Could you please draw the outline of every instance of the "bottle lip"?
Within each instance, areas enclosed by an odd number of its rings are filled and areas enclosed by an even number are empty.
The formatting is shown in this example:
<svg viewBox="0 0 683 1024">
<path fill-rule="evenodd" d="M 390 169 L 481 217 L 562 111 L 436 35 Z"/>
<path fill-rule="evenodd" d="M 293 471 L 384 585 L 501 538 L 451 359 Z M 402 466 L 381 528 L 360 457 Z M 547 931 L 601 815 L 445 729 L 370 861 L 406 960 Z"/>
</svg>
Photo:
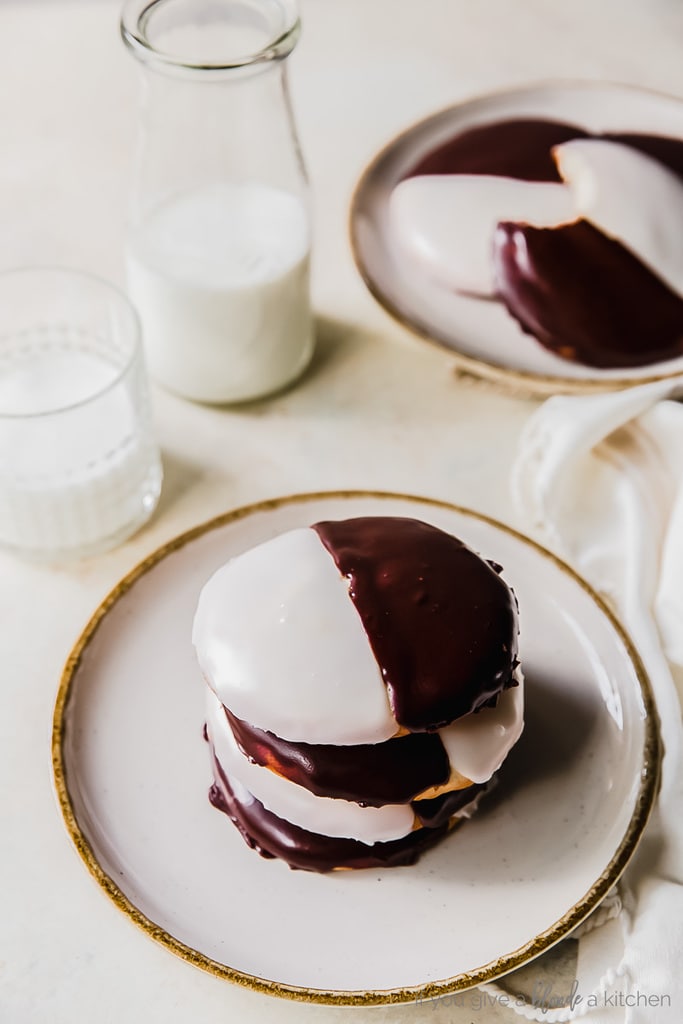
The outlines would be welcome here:
<svg viewBox="0 0 683 1024">
<path fill-rule="evenodd" d="M 136 58 L 146 64 L 170 72 L 192 72 L 217 74 L 251 68 L 283 59 L 292 52 L 300 36 L 301 24 L 295 0 L 277 0 L 277 6 L 283 15 L 282 24 L 274 27 L 272 39 L 259 49 L 225 59 L 200 59 L 178 52 L 167 51 L 153 43 L 149 35 L 150 23 L 153 15 L 158 13 L 165 5 L 173 3 L 178 0 L 125 0 L 121 14 L 120 29 L 123 41 Z"/>
</svg>

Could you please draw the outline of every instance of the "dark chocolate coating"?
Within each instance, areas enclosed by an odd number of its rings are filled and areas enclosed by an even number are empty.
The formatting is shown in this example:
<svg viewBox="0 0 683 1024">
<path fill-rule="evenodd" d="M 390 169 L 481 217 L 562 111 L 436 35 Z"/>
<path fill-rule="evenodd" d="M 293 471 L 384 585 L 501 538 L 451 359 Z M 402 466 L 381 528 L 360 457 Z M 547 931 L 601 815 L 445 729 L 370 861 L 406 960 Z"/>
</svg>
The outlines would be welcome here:
<svg viewBox="0 0 683 1024">
<path fill-rule="evenodd" d="M 579 127 L 561 122 L 529 118 L 497 121 L 467 129 L 448 140 L 422 158 L 405 177 L 440 174 L 471 174 L 500 176 L 532 181 L 559 182 L 561 179 L 551 153 L 552 147 L 576 138 L 585 138 L 589 134 Z"/>
<path fill-rule="evenodd" d="M 397 722 L 412 732 L 435 730 L 481 707 L 512 683 L 512 673 L 516 664 L 518 626 L 515 597 L 493 567 L 451 535 L 418 520 L 398 517 L 362 517 L 336 522 L 322 522 L 313 526 L 341 572 L 349 581 L 349 590 L 386 685 L 391 706 Z"/>
<path fill-rule="evenodd" d="M 428 828 L 436 828 L 448 823 L 451 817 L 472 801 L 478 794 L 482 793 L 491 786 L 491 781 L 481 784 L 474 784 L 463 789 L 449 792 L 434 798 L 421 800 L 412 802 L 411 806 L 421 824 Z"/>
<path fill-rule="evenodd" d="M 445 783 L 450 775 L 449 759 L 438 734 L 415 733 L 395 738 L 379 744 L 341 745 L 294 743 L 284 740 L 272 733 L 257 728 L 235 717 L 229 710 L 225 709 L 235 739 L 245 755 L 257 764 L 268 767 L 319 796 L 345 799 L 372 806 L 381 806 L 388 803 L 407 803 L 424 790 Z"/>
<path fill-rule="evenodd" d="M 432 846 L 449 832 L 447 824 L 434 828 L 420 828 L 399 839 L 369 845 L 353 839 L 329 837 L 310 832 L 288 822 L 269 811 L 250 794 L 248 800 L 238 799 L 212 750 L 215 782 L 209 792 L 209 799 L 214 806 L 228 815 L 250 847 L 266 858 L 277 857 L 285 861 L 293 868 L 324 872 L 337 868 L 374 868 L 413 864 L 422 852 Z"/>
<path fill-rule="evenodd" d="M 593 133 L 571 124 L 538 118 L 527 118 L 496 121 L 466 129 L 438 146 L 411 168 L 406 177 L 440 174 L 472 174 L 502 176 L 531 181 L 561 182 L 561 178 L 552 156 L 553 147 L 576 138 L 599 138 L 625 144 L 657 160 L 683 178 L 683 140 L 671 137 L 634 132 Z"/>
<path fill-rule="evenodd" d="M 621 244 L 608 238 L 587 222 L 580 221 L 564 227 L 544 229 L 513 223 L 500 223 L 494 236 L 493 255 L 496 286 L 500 297 L 524 331 L 535 336 L 541 344 L 564 358 L 603 368 L 634 367 L 683 355 L 683 300 L 676 294 Z"/>
</svg>

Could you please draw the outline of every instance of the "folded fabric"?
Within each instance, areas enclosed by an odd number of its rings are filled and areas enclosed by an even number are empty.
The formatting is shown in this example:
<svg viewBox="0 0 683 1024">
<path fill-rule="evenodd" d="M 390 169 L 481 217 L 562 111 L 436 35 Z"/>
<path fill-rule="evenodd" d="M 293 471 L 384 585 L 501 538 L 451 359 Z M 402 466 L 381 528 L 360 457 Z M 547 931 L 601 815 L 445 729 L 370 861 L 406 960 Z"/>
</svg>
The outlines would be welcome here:
<svg viewBox="0 0 683 1024">
<path fill-rule="evenodd" d="M 604 963 L 592 983 L 605 1010 L 587 1013 L 589 1021 L 623 1020 L 631 1024 L 679 1021 L 683 1013 L 683 980 L 678 961 L 683 945 L 683 731 L 680 701 L 668 659 L 683 666 L 683 406 L 670 399 L 683 393 L 683 376 L 605 395 L 550 398 L 531 418 L 523 432 L 510 483 L 522 525 L 577 568 L 614 606 L 639 650 L 651 680 L 657 704 L 665 750 L 661 789 L 657 807 L 621 884 L 624 906 L 619 915 L 623 930 L 622 962 Z M 552 1020 L 560 1021 L 587 1014 L 586 992 L 579 1003 L 553 1012 Z M 536 1019 L 549 1021 L 548 1012 L 540 1009 Z M 614 1001 L 604 994 L 610 989 L 620 997 Z"/>
</svg>

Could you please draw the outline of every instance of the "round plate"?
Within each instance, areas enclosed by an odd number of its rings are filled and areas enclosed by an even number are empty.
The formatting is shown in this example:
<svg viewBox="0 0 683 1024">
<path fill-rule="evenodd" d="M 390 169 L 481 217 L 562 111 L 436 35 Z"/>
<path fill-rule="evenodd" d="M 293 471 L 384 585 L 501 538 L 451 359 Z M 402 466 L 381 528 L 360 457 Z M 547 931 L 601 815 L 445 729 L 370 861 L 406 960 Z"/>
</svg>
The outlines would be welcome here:
<svg viewBox="0 0 683 1024">
<path fill-rule="evenodd" d="M 602 370 L 562 360 L 524 333 L 502 303 L 464 296 L 435 284 L 395 243 L 389 224 L 388 203 L 392 191 L 421 157 L 452 136 L 476 124 L 520 117 L 544 117 L 570 122 L 593 131 L 639 131 L 683 137 L 683 103 L 675 98 L 626 86 L 586 83 L 550 83 L 481 97 L 441 111 L 408 129 L 379 153 L 361 177 L 352 201 L 350 217 L 351 242 L 358 268 L 372 294 L 389 313 L 418 334 L 453 351 L 461 369 L 530 394 L 575 393 L 611 390 L 683 373 L 683 357 L 634 369 Z"/>
<path fill-rule="evenodd" d="M 560 939 L 592 910 L 617 879 L 632 854 L 653 802 L 658 778 L 659 751 L 651 693 L 638 656 L 606 607 L 568 567 L 524 537 L 489 519 L 443 503 L 398 495 L 343 492 L 281 499 L 234 511 L 177 538 L 133 570 L 97 609 L 66 664 L 55 711 L 53 753 L 56 787 L 67 828 L 89 870 L 120 908 L 156 939 L 184 958 L 216 974 L 272 994 L 328 1003 L 368 1004 L 417 1000 L 469 987 L 518 967 Z M 198 591 L 211 573 L 228 558 L 280 532 L 324 519 L 376 514 L 415 516 L 460 536 L 480 552 L 503 563 L 521 607 L 521 655 L 527 679 L 526 728 L 500 774 L 500 783 L 472 819 L 411 867 L 318 874 L 290 870 L 283 862 L 263 859 L 248 848 L 227 817 L 209 805 L 210 757 L 202 737 L 205 691 L 189 638 Z"/>
</svg>

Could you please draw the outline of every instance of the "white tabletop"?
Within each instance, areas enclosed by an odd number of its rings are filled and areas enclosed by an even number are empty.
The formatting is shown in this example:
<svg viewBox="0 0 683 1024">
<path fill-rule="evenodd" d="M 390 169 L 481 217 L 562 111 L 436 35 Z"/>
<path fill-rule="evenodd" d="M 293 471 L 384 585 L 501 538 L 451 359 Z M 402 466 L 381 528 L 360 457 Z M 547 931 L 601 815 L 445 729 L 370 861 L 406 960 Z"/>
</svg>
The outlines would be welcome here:
<svg viewBox="0 0 683 1024">
<path fill-rule="evenodd" d="M 524 0 L 302 0 L 304 35 L 292 62 L 293 95 L 316 200 L 317 229 L 313 294 L 320 322 L 318 351 L 312 367 L 298 387 L 270 401 L 231 411 L 199 407 L 155 390 L 155 412 L 167 475 L 160 509 L 148 527 L 117 551 L 70 569 L 33 568 L 0 554 L 0 1020 L 2 1024 L 120 1022 L 223 1024 L 240 1019 L 274 1022 L 357 1019 L 454 1022 L 516 1019 L 507 1011 L 468 1004 L 352 1011 L 282 1002 L 229 985 L 178 960 L 139 931 L 100 893 L 71 846 L 57 809 L 50 775 L 50 734 L 53 702 L 62 665 L 88 615 L 114 583 L 143 556 L 183 529 L 230 507 L 279 494 L 344 487 L 398 490 L 452 500 L 512 520 L 506 475 L 518 433 L 534 405 L 455 377 L 448 355 L 412 337 L 376 307 L 353 268 L 346 228 L 349 197 L 357 176 L 372 154 L 399 129 L 433 110 L 482 91 L 551 77 L 592 78 L 636 83 L 683 95 L 683 7 L 674 0 Z M 102 0 L 4 0 L 0 5 L 0 268 L 39 263 L 79 266 L 121 282 L 124 215 L 136 121 L 137 77 L 118 37 L 118 4 Z"/>
</svg>

